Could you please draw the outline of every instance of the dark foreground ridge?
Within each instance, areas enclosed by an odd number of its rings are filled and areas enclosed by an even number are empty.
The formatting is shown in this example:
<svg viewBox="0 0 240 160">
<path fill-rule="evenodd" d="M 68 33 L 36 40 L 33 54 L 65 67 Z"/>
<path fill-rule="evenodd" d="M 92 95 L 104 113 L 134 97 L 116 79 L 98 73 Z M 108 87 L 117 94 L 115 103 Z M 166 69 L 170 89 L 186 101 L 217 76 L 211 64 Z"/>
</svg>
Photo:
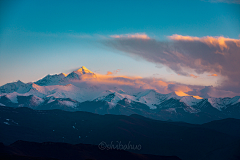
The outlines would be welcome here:
<svg viewBox="0 0 240 160">
<path fill-rule="evenodd" d="M 79 112 L 70 112 L 59 110 L 33 110 L 29 108 L 24 108 L 0 107 L 0 141 L 7 145 L 14 143 L 15 141 L 19 140 L 35 142 L 60 142 L 69 143 L 68 146 L 79 146 L 70 144 L 87 144 L 98 145 L 102 142 L 108 144 L 112 143 L 116 145 L 120 140 L 122 144 L 128 144 L 129 142 L 134 145 L 141 145 L 141 150 L 127 150 L 127 151 L 139 154 L 147 154 L 165 156 L 176 156 L 184 160 L 216 160 L 214 159 L 222 160 L 231 159 L 235 160 L 240 159 L 240 119 L 227 119 L 210 122 L 201 125 L 195 124 L 190 124 L 182 122 L 173 122 L 154 120 L 137 115 L 126 116 L 122 115 L 100 115 L 87 112 L 77 111 Z M 40 146 L 47 143 L 36 144 Z"/>
<path fill-rule="evenodd" d="M 31 160 L 35 159 L 44 160 L 82 160 L 120 160 L 124 159 L 135 160 L 180 160 L 180 158 L 173 156 L 161 156 L 157 155 L 137 154 L 122 150 L 101 150 L 98 146 L 94 145 L 86 144 L 76 144 L 74 145 L 66 143 L 52 142 L 48 142 L 40 143 L 24 141 L 18 141 L 8 146 L 6 146 L 1 143 L 0 146 L 0 159 L 27 159 Z"/>
</svg>

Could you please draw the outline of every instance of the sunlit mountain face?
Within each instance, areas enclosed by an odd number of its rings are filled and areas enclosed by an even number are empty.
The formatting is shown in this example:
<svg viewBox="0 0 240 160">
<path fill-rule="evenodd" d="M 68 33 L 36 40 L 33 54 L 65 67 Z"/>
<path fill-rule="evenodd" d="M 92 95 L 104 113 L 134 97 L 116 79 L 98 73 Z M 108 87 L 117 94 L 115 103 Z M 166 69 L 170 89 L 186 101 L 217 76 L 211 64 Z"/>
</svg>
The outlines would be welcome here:
<svg viewBox="0 0 240 160">
<path fill-rule="evenodd" d="M 105 114 L 130 115 L 136 113 L 153 119 L 166 120 L 184 121 L 192 123 L 201 123 L 208 122 L 212 120 L 227 118 L 239 118 L 238 114 L 240 109 L 235 110 L 240 104 L 240 96 L 219 98 L 220 97 L 210 97 L 207 93 L 203 96 L 189 94 L 182 91 L 181 88 L 185 89 L 186 87 L 190 90 L 192 88 L 185 86 L 177 86 L 175 91 L 169 91 L 170 87 L 178 84 L 164 82 L 159 79 L 147 79 L 136 77 L 122 77 L 107 75 L 102 75 L 94 73 L 83 66 L 79 69 L 68 74 L 63 73 L 52 75 L 48 75 L 38 81 L 30 83 L 24 83 L 19 81 L 1 86 L 0 103 L 1 106 L 17 107 L 29 107 L 33 109 L 41 110 L 60 109 L 68 111 L 87 111 L 100 114 Z"/>
</svg>

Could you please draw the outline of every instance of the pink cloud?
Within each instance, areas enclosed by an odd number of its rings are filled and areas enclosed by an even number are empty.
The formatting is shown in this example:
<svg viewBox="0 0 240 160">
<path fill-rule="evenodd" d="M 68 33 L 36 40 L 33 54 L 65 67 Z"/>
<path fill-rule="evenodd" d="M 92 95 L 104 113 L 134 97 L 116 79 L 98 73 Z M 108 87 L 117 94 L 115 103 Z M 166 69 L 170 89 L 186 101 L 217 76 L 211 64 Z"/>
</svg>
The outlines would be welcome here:
<svg viewBox="0 0 240 160">
<path fill-rule="evenodd" d="M 207 76 L 212 76 L 217 77 L 219 75 L 215 74 L 212 74 Z"/>
<path fill-rule="evenodd" d="M 109 71 L 108 71 L 106 75 L 112 75 L 113 73 Z"/>
<path fill-rule="evenodd" d="M 141 58 L 153 63 L 158 64 L 165 65 L 176 73 L 184 76 L 193 77 L 195 73 L 198 75 L 206 73 L 213 73 L 217 75 L 220 80 L 218 83 L 218 88 L 224 90 L 232 91 L 240 93 L 240 62 L 239 64 L 240 56 L 240 40 L 222 37 L 212 37 L 208 36 L 204 37 L 198 37 L 184 36 L 176 34 L 168 37 L 172 40 L 170 41 L 158 41 L 152 38 L 146 41 L 141 41 L 137 39 L 133 38 L 116 38 L 105 41 L 104 40 L 104 44 L 108 46 L 126 53 L 131 57 L 138 59 Z"/>
<path fill-rule="evenodd" d="M 118 71 L 119 73 L 121 69 L 117 69 L 117 70 L 112 71 L 114 72 L 108 71 L 106 75 L 113 75 L 118 73 Z"/>
<path fill-rule="evenodd" d="M 191 74 L 189 75 L 194 78 L 198 78 L 200 76 L 198 76 Z"/>
<path fill-rule="evenodd" d="M 175 34 L 171 36 L 167 36 L 172 40 L 179 41 L 198 41 L 206 44 L 211 47 L 211 46 L 216 47 L 221 47 L 219 48 L 223 51 L 225 49 L 229 49 L 229 45 L 228 47 L 227 42 L 232 42 L 236 44 L 238 48 L 239 46 L 240 48 L 240 40 L 236 39 L 226 38 L 222 36 L 217 37 L 213 37 L 209 36 L 198 38 L 200 37 L 184 36 Z"/>
<path fill-rule="evenodd" d="M 141 39 L 150 39 L 150 37 L 144 33 L 143 34 L 135 33 L 136 34 L 131 34 L 117 35 L 113 35 L 110 37 L 115 38 L 126 38 Z"/>
<path fill-rule="evenodd" d="M 114 90 L 117 88 L 120 90 L 124 90 L 125 92 L 138 93 L 145 90 L 146 89 L 151 89 L 163 94 L 167 94 L 173 92 L 174 92 L 179 96 L 193 96 L 198 99 L 204 98 L 208 98 L 209 96 L 214 97 L 232 97 L 238 95 L 240 95 L 230 91 L 221 90 L 213 87 L 206 87 L 194 85 L 189 85 L 166 81 L 160 78 L 148 78 L 136 77 L 124 76 L 104 75 L 95 73 L 93 74 L 84 74 L 81 80 L 77 80 L 73 81 L 73 85 L 81 87 L 85 87 L 89 84 L 95 88 L 97 93 L 97 89 L 99 88 L 107 90 Z"/>
</svg>

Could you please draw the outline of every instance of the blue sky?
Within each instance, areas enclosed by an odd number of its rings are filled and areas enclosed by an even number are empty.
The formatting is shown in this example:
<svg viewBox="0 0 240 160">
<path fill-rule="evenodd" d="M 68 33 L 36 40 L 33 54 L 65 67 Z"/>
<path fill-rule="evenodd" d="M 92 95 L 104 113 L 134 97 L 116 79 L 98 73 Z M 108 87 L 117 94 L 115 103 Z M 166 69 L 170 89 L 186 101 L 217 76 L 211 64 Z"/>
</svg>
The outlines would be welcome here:
<svg viewBox="0 0 240 160">
<path fill-rule="evenodd" d="M 177 81 L 191 84 L 210 85 L 215 83 L 216 79 L 208 79 L 207 82 L 189 77 L 180 76 L 175 72 L 160 64 L 153 63 L 142 58 L 132 57 L 122 51 L 105 46 L 102 42 L 107 39 L 112 35 L 143 33 L 156 40 L 162 41 L 167 40 L 167 36 L 175 34 L 186 36 L 200 37 L 209 36 L 222 36 L 234 39 L 239 39 L 240 31 L 240 2 L 230 3 L 231 1 L 218 2 L 218 1 L 185 0 L 153 1 L 140 0 L 126 1 L 90 1 L 71 1 L 17 0 L 2 0 L 0 6 L 0 24 L 0 85 L 18 80 L 25 82 L 35 81 L 41 78 L 47 74 L 53 74 L 63 72 L 67 73 L 84 65 L 91 70 L 105 75 L 109 71 L 120 69 L 119 75 L 148 77 L 157 75 L 171 81 Z"/>
</svg>

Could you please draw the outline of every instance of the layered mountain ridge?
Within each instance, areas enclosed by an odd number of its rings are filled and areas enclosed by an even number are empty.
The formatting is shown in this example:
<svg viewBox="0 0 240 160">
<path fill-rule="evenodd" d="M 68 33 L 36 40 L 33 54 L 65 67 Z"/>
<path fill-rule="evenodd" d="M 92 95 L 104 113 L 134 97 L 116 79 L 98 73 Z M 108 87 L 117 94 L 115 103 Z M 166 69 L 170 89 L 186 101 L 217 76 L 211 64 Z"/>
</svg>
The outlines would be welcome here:
<svg viewBox="0 0 240 160">
<path fill-rule="evenodd" d="M 121 115 L 112 115 L 110 114 L 102 115 L 79 111 L 77 112 L 69 112 L 61 110 L 35 110 L 24 107 L 12 108 L 14 107 L 4 107 L 0 106 L 0 143 L 0 156 L 7 151 L 12 150 L 10 153 L 18 154 L 28 156 L 42 156 L 47 154 L 58 159 L 65 155 L 67 159 L 72 159 L 78 155 L 85 155 L 80 148 L 74 151 L 68 147 L 81 143 L 86 144 L 98 145 L 97 150 L 91 150 L 101 152 L 103 148 L 105 152 L 103 155 L 108 155 L 114 150 L 103 147 L 112 144 L 115 146 L 120 143 L 123 145 L 128 144 L 141 146 L 141 149 L 125 148 L 128 151 L 140 154 L 148 154 L 166 156 L 176 156 L 183 160 L 224 160 L 228 159 L 235 160 L 239 159 L 240 139 L 240 119 L 228 119 L 218 120 L 203 124 L 192 124 L 181 122 L 160 121 L 147 118 L 134 114 L 129 116 Z M 119 155 L 120 159 L 133 159 L 131 158 L 123 158 L 123 152 L 118 154 L 115 152 L 114 156 Z M 3 144 L 7 145 L 11 144 L 8 149 L 3 146 Z M 136 104 L 135 107 L 141 107 L 141 104 Z M 125 104 L 122 100 L 118 105 Z M 58 142 L 69 143 L 64 145 Z M 97 159 L 101 159 L 97 153 Z M 102 158 L 105 159 L 116 159 L 114 158 Z M 30 142 L 22 142 L 24 141 L 32 141 Z M 90 155 L 94 154 L 93 151 Z M 41 142 L 42 144 L 36 143 Z M 57 143 L 58 145 L 53 145 Z M 98 148 L 100 143 L 100 148 Z"/>
<path fill-rule="evenodd" d="M 43 110 L 54 109 L 61 109 L 69 111 L 87 111 L 102 114 L 107 114 L 107 113 L 128 115 L 136 113 L 151 118 L 163 120 L 181 120 L 189 122 L 194 122 L 190 119 L 198 119 L 195 123 L 201 123 L 213 120 L 225 118 L 240 118 L 240 96 L 221 98 L 216 98 L 212 97 L 208 98 L 196 96 L 190 96 L 186 94 L 180 97 L 178 92 L 174 92 L 167 94 L 162 94 L 153 89 L 148 89 L 122 88 L 111 86 L 107 87 L 100 84 L 91 83 L 92 79 L 96 80 L 98 79 L 97 75 L 83 66 L 79 69 L 70 73 L 69 75 L 63 73 L 52 75 L 48 75 L 41 79 L 33 83 L 24 83 L 20 81 L 6 84 L 0 87 L 0 106 L 21 107 L 29 107 L 33 109 Z"/>
</svg>

